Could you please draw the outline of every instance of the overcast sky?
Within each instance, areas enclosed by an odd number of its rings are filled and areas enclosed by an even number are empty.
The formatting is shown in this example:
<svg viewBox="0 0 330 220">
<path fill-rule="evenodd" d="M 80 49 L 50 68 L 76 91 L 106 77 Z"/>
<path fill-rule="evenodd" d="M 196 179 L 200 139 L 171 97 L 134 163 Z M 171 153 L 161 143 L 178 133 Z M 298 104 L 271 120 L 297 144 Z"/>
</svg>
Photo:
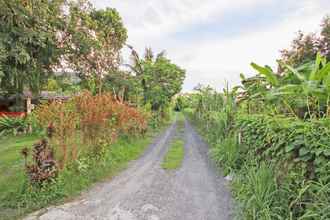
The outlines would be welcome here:
<svg viewBox="0 0 330 220">
<path fill-rule="evenodd" d="M 330 0 L 91 0 L 97 8 L 112 7 L 117 9 L 121 15 L 128 32 L 128 43 L 133 45 L 141 54 L 146 46 L 152 47 L 156 53 L 165 49 L 169 58 L 187 71 L 186 79 L 184 85 L 184 91 L 192 90 L 198 83 L 208 84 L 218 89 L 222 88 L 226 80 L 232 85 L 239 84 L 239 72 L 252 76 L 253 72 L 249 64 L 253 61 L 259 64 L 275 66 L 276 60 L 279 56 L 279 50 L 288 47 L 298 31 L 311 32 L 320 30 L 319 26 L 323 17 L 330 12 Z"/>
</svg>

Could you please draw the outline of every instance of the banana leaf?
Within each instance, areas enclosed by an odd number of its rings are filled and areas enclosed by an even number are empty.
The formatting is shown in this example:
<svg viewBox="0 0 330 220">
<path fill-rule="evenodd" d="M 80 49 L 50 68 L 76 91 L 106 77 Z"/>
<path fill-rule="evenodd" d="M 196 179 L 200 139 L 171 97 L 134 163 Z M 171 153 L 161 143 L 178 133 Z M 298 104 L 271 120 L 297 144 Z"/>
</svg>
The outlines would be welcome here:
<svg viewBox="0 0 330 220">
<path fill-rule="evenodd" d="M 278 86 L 279 84 L 279 82 L 276 75 L 272 70 L 270 67 L 263 67 L 256 64 L 252 62 L 251 65 L 254 69 L 258 71 L 259 73 L 260 74 L 266 77 L 267 81 L 273 86 Z"/>
</svg>

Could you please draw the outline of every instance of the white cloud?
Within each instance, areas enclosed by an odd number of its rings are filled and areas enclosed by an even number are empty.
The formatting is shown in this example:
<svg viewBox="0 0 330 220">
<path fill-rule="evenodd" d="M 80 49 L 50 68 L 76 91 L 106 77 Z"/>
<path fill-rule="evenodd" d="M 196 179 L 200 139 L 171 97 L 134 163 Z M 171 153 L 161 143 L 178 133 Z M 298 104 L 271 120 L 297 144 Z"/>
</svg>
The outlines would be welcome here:
<svg viewBox="0 0 330 220">
<path fill-rule="evenodd" d="M 108 6 L 117 8 L 122 15 L 130 31 L 135 34 L 145 35 L 147 30 L 149 35 L 160 35 L 169 33 L 200 22 L 206 22 L 228 10 L 232 10 L 236 8 L 246 8 L 269 3 L 272 0 L 236 0 L 234 4 L 232 1 L 202 0 L 124 0 L 91 0 L 98 7 L 103 7 Z"/>
<path fill-rule="evenodd" d="M 217 88 L 222 88 L 226 79 L 232 84 L 239 84 L 239 73 L 245 73 L 250 76 L 253 71 L 249 64 L 253 61 L 263 65 L 267 64 L 276 69 L 276 60 L 280 56 L 279 49 L 288 48 L 297 31 L 302 30 L 307 33 L 317 31 L 320 23 L 327 11 L 326 8 L 318 7 L 315 3 L 312 7 L 305 7 L 298 12 L 300 13 L 295 13 L 274 26 L 271 26 L 261 30 L 256 31 L 252 31 L 244 35 L 237 36 L 230 39 L 217 41 L 218 40 L 211 40 L 202 44 L 191 53 L 197 54 L 194 58 L 182 64 L 188 69 L 194 70 L 187 77 L 186 89 L 192 89 L 191 82 L 206 81 L 203 79 L 209 79 L 209 83 Z M 196 69 L 200 71 L 198 73 Z"/>
<path fill-rule="evenodd" d="M 221 15 L 236 10 L 248 10 L 262 7 L 268 10 L 276 10 L 266 6 L 279 0 L 241 0 L 231 1 L 209 0 L 129 0 L 111 0 L 107 1 L 93 0 L 92 2 L 98 7 L 108 6 L 117 8 L 121 14 L 128 30 L 129 37 L 128 42 L 142 52 L 145 46 L 151 46 L 158 51 L 166 49 L 170 58 L 187 70 L 187 78 L 184 85 L 185 90 L 191 89 L 199 82 L 219 88 L 223 87 L 225 79 L 232 84 L 238 84 L 240 72 L 248 73 L 252 71 L 248 64 L 252 61 L 262 64 L 267 64 L 275 66 L 275 62 L 279 55 L 279 50 L 288 47 L 298 30 L 309 32 L 318 30 L 321 19 L 330 10 L 330 4 L 320 0 L 304 0 L 298 1 L 292 0 L 282 1 L 289 7 L 285 17 L 279 15 L 276 22 L 269 26 L 247 31 L 240 35 L 218 38 L 206 36 L 189 40 L 184 41 L 173 38 L 173 33 L 183 32 L 191 27 L 198 26 L 212 22 L 221 20 Z"/>
</svg>

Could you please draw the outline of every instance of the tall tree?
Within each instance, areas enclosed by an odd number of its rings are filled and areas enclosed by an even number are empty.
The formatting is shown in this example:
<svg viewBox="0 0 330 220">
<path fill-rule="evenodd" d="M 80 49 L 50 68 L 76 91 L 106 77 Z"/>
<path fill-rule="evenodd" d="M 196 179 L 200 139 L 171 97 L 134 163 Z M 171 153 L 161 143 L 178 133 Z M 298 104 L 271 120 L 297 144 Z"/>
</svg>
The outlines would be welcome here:
<svg viewBox="0 0 330 220">
<path fill-rule="evenodd" d="M 38 93 L 43 83 L 51 71 L 53 65 L 59 62 L 60 49 L 57 46 L 57 41 L 56 37 L 57 29 L 62 25 L 61 16 L 61 6 L 65 0 L 14 0 L 8 1 L 4 0 L 0 0 L 0 49 L 1 53 L 0 62 L 0 79 L 1 90 L 10 93 L 22 93 L 25 88 L 29 88 L 34 93 Z"/>
<path fill-rule="evenodd" d="M 298 32 L 298 36 L 294 39 L 290 48 L 289 49 L 285 49 L 281 51 L 282 55 L 281 62 L 291 65 L 296 67 L 304 63 L 313 61 L 315 59 L 316 55 L 319 51 L 330 60 L 330 16 L 326 16 L 323 20 L 321 24 L 321 30 L 320 34 L 313 33 L 309 34 L 304 34 L 302 31 Z M 280 73 L 282 70 L 280 67 Z"/>
<path fill-rule="evenodd" d="M 140 58 L 135 50 L 132 50 L 132 57 L 133 63 L 130 67 L 136 74 L 137 79 L 140 81 L 143 92 L 144 104 L 149 103 L 151 104 L 153 110 L 157 111 L 162 109 L 170 102 L 172 97 L 176 94 L 181 91 L 184 78 L 185 78 L 185 71 L 175 64 L 173 64 L 170 60 L 166 58 L 164 50 L 155 56 L 151 49 L 147 48 L 144 55 L 144 58 Z"/>
<path fill-rule="evenodd" d="M 124 26 L 121 18 L 119 14 L 115 9 L 109 8 L 97 10 L 90 5 L 88 1 L 78 0 L 80 1 L 70 3 L 70 14 L 68 20 L 67 30 L 62 34 L 62 39 L 67 49 L 68 53 L 65 54 L 64 58 L 72 69 L 80 73 L 81 79 L 88 79 L 93 76 L 95 80 L 100 93 L 102 89 L 102 80 L 104 76 L 113 70 L 117 69 L 120 63 L 120 50 L 123 46 L 127 38 L 127 31 Z"/>
<path fill-rule="evenodd" d="M 72 0 L 0 0 L 0 76 L 1 90 L 10 93 L 22 93 L 25 88 L 30 89 L 33 93 L 38 94 L 40 90 L 44 85 L 49 77 L 54 71 L 66 71 L 70 69 L 73 71 L 78 72 L 83 79 L 93 76 L 96 80 L 99 91 L 101 91 L 103 76 L 112 70 L 117 68 L 120 62 L 120 51 L 126 40 L 127 36 L 127 32 L 123 25 L 120 15 L 115 9 L 107 8 L 103 10 L 97 10 L 86 0 L 70 1 Z"/>
</svg>

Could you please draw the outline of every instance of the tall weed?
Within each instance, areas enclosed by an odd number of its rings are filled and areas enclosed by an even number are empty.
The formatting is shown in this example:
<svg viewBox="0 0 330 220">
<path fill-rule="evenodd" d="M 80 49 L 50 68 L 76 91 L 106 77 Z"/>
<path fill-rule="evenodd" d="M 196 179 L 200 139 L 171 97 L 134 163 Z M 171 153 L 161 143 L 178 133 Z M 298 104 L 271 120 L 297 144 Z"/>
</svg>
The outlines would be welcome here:
<svg viewBox="0 0 330 220">
<path fill-rule="evenodd" d="M 222 165 L 223 168 L 225 173 L 223 174 L 227 175 L 233 172 L 240 167 L 240 147 L 238 143 L 237 142 L 237 137 L 234 133 L 224 139 L 223 141 L 215 145 L 210 151 L 213 158 L 217 163 Z"/>
<path fill-rule="evenodd" d="M 277 218 L 275 210 L 278 208 L 273 206 L 276 202 L 277 190 L 273 167 L 265 164 L 261 164 L 260 166 L 244 167 L 235 179 L 233 185 L 234 190 L 237 198 L 241 203 L 241 207 L 247 219 L 256 219 L 265 220 Z"/>
<path fill-rule="evenodd" d="M 59 101 L 54 101 L 50 103 L 46 103 L 38 107 L 34 113 L 40 125 L 47 128 L 47 133 L 51 132 L 50 138 L 50 142 L 54 149 L 61 169 L 63 169 L 67 164 L 75 161 L 81 156 L 91 155 L 100 157 L 105 154 L 105 148 L 107 148 L 118 139 L 119 136 L 131 136 L 145 134 L 147 127 L 147 115 L 143 112 L 122 102 L 117 101 L 113 98 L 112 94 L 108 93 L 93 95 L 90 92 L 86 91 L 65 102 Z"/>
</svg>

